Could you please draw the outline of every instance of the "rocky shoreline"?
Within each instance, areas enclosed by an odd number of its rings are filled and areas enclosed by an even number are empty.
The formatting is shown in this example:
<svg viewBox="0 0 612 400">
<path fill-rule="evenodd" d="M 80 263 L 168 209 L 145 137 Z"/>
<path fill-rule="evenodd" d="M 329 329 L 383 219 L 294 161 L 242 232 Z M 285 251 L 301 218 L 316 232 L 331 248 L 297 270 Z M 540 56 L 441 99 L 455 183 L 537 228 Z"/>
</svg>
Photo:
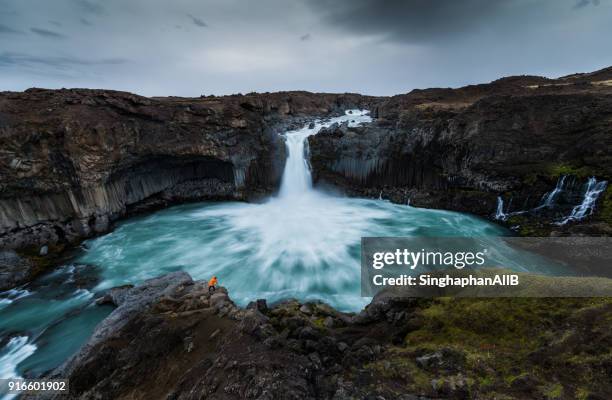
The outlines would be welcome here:
<svg viewBox="0 0 612 400">
<path fill-rule="evenodd" d="M 126 286 L 112 289 L 96 301 L 100 304 L 113 304 L 116 309 L 97 326 L 89 341 L 74 356 L 47 377 L 70 379 L 70 398 L 148 399 L 153 398 L 184 399 L 387 399 L 422 400 L 438 398 L 463 399 L 587 398 L 603 399 L 612 392 L 609 380 L 612 365 L 602 350 L 611 346 L 607 329 L 612 307 L 611 299 L 416 299 L 379 293 L 361 313 L 341 313 L 323 303 L 288 300 L 269 306 L 261 299 L 243 309 L 235 305 L 224 288 L 219 288 L 210 296 L 205 282 L 192 280 L 184 271 L 149 280 L 136 287 Z M 558 392 L 560 397 L 548 396 Z"/>
</svg>

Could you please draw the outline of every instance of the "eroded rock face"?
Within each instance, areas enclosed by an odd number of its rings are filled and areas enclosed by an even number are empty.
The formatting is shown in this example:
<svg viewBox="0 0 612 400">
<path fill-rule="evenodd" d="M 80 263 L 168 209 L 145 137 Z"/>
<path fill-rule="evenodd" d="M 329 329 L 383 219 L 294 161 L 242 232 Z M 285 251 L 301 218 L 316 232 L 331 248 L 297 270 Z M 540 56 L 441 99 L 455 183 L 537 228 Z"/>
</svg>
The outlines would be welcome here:
<svg viewBox="0 0 612 400">
<path fill-rule="evenodd" d="M 36 274 L 36 268 L 30 260 L 20 256 L 15 252 L 11 250 L 2 250 L 0 253 L 0 292 L 10 289 L 28 281 Z"/>
<path fill-rule="evenodd" d="M 565 197 L 580 197 L 589 176 L 608 181 L 612 178 L 612 133 L 609 122 L 612 115 L 612 87 L 596 83 L 611 77 L 612 70 L 608 69 L 590 75 L 549 80 L 535 77 L 506 78 L 489 84 L 456 89 L 430 89 L 393 97 L 379 103 L 372 113 L 377 119 L 372 125 L 356 128 L 334 126 L 308 139 L 314 180 L 341 187 L 352 194 L 388 198 L 396 202 L 426 207 L 456 210 L 491 217 L 495 214 L 498 195 L 503 199 L 507 213 L 532 209 L 541 204 L 543 195 L 553 190 L 562 174 L 574 175 L 575 183 Z M 568 203 L 560 212 L 569 212 L 574 204 Z M 554 215 L 549 215 L 548 222 L 553 220 Z"/>
<path fill-rule="evenodd" d="M 185 272 L 177 272 L 149 280 L 136 287 L 126 286 L 112 289 L 98 300 L 99 304 L 114 304 L 117 308 L 97 326 L 89 341 L 69 360 L 50 374 L 52 378 L 70 379 L 70 398 L 88 399 L 101 398 L 130 398 L 134 399 L 161 398 L 184 399 L 214 398 L 227 399 L 277 399 L 362 398 L 369 390 L 343 376 L 343 371 L 381 356 L 390 333 L 362 321 L 358 324 L 353 323 L 354 315 L 341 313 L 322 303 L 302 304 L 292 299 L 269 308 L 262 299 L 243 310 L 231 301 L 226 288 L 220 287 L 210 295 L 205 281 L 194 282 Z M 352 325 L 352 331 L 341 332 Z M 331 331 L 330 323 L 338 330 Z"/>
<path fill-rule="evenodd" d="M 203 399 L 358 399 L 505 398 L 510 399 L 543 398 L 552 385 L 570 395 L 578 387 L 597 398 L 608 398 L 612 389 L 608 380 L 610 365 L 602 349 L 608 349 L 610 340 L 607 328 L 612 310 L 610 299 L 457 299 L 405 298 L 383 291 L 359 314 L 342 313 L 323 303 L 288 300 L 269 306 L 261 299 L 244 308 L 236 307 L 225 288 L 219 287 L 211 297 L 205 281 L 194 281 L 183 271 L 148 280 L 139 286 L 112 288 L 100 302 L 113 304 L 118 307 L 97 326 L 89 341 L 78 353 L 47 377 L 70 379 L 70 396 L 61 395 L 56 398 L 93 399 Z"/>
<path fill-rule="evenodd" d="M 285 159 L 283 142 L 277 133 L 293 122 L 305 122 L 305 117 L 325 115 L 369 101 L 358 95 L 330 95 L 301 92 L 242 95 L 193 99 L 177 98 L 147 98 L 123 92 L 78 89 L 72 90 L 51 90 L 31 89 L 22 93 L 0 92 L 0 247 L 16 249 L 76 241 L 107 230 L 112 221 L 124 215 L 180 202 L 207 199 L 244 199 L 271 193 L 278 185 Z"/>
<path fill-rule="evenodd" d="M 342 351 L 338 349 L 334 338 L 324 338 L 320 331 L 312 327 L 312 315 L 320 316 L 322 311 L 330 318 L 342 315 L 324 304 L 312 304 L 310 314 L 299 313 L 300 304 L 294 301 L 286 302 L 270 311 L 263 300 L 258 301 L 258 307 L 241 309 L 232 302 L 224 288 L 220 287 L 211 295 L 205 282 L 195 282 L 183 271 L 149 280 L 138 286 L 112 289 L 98 301 L 102 304 L 111 303 L 118 307 L 96 328 L 88 342 L 69 360 L 49 376 L 70 379 L 71 398 L 155 398 L 196 399 L 204 397 L 223 398 L 293 399 L 318 398 L 317 379 L 321 379 L 324 368 L 332 362 L 326 349 L 331 349 L 339 362 Z M 288 323 L 288 330 L 281 333 L 279 323 L 284 325 L 287 313 L 295 314 Z M 325 348 L 318 346 L 317 341 L 325 344 Z M 331 384 L 326 390 L 335 390 Z M 352 351 L 344 349 L 347 355 Z"/>
</svg>

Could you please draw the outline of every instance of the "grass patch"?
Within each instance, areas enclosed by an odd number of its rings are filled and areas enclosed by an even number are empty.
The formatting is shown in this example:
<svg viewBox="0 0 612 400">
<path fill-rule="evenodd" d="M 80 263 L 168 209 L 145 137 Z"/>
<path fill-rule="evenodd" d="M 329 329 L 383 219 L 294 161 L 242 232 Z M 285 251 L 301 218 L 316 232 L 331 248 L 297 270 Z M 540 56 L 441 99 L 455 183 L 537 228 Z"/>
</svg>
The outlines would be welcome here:
<svg viewBox="0 0 612 400">
<path fill-rule="evenodd" d="M 577 167 L 569 164 L 559 163 L 550 165 L 547 170 L 548 174 L 551 178 L 556 178 L 562 175 L 571 175 L 575 176 L 579 178 L 586 178 L 592 176 L 597 175 L 597 171 L 595 169 L 585 166 Z"/>
<path fill-rule="evenodd" d="M 612 191 L 609 184 L 607 188 L 601 201 L 600 209 L 598 215 L 600 219 L 607 223 L 612 225 Z"/>
<path fill-rule="evenodd" d="M 547 399 L 554 400 L 559 399 L 562 397 L 563 393 L 563 386 L 557 383 L 549 386 L 544 389 L 544 394 Z"/>
<path fill-rule="evenodd" d="M 518 226 L 517 232 L 520 236 L 527 237 L 548 237 L 550 233 L 550 226 L 547 226 L 541 223 L 537 218 L 529 217 L 525 215 L 515 215 L 508 218 L 506 222 L 508 226 Z"/>
<path fill-rule="evenodd" d="M 447 382 L 456 382 L 459 376 L 466 383 L 462 390 L 471 396 L 484 399 L 513 399 L 536 398 L 554 399 L 577 398 L 587 399 L 590 394 L 607 395 L 612 394 L 612 387 L 605 370 L 612 364 L 611 339 L 609 334 L 612 318 L 612 298 L 437 298 L 416 311 L 414 317 L 419 321 L 418 328 L 407 333 L 404 345 L 390 348 L 383 359 L 369 364 L 365 367 L 382 379 L 394 379 L 411 393 L 433 396 L 447 395 L 451 398 L 460 397 L 458 393 L 440 391 L 435 386 L 448 387 Z M 455 357 L 435 368 L 424 367 L 416 360 L 425 355 L 437 353 L 458 354 L 463 358 Z"/>
</svg>

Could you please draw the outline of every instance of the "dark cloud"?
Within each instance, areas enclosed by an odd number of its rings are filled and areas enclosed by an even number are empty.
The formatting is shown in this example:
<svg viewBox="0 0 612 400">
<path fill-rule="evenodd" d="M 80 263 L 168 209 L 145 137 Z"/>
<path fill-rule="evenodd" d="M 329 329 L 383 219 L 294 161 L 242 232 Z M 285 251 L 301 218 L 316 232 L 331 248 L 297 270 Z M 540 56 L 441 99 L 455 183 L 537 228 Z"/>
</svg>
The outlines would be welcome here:
<svg viewBox="0 0 612 400">
<path fill-rule="evenodd" d="M 22 90 L 30 86 L 51 87 L 107 87 L 151 95 L 199 95 L 202 90 L 214 94 L 301 89 L 314 91 L 357 92 L 378 95 L 402 93 L 415 88 L 458 86 L 486 81 L 513 74 L 531 74 L 554 76 L 598 69 L 612 64 L 612 5 L 611 0 L 259 0 L 255 4 L 242 0 L 0 0 L 0 90 Z"/>
<path fill-rule="evenodd" d="M 12 28 L 5 25 L 1 25 L 0 23 L 0 34 L 20 34 L 24 33 L 20 31 Z"/>
<path fill-rule="evenodd" d="M 353 34 L 370 35 L 380 35 L 384 39 L 392 41 L 417 43 L 434 41 L 440 38 L 447 38 L 477 29 L 484 25 L 494 26 L 496 22 L 496 17 L 502 14 L 505 6 L 510 2 L 497 0 L 438 0 L 434 1 L 414 0 L 312 0 L 306 2 L 329 26 L 345 30 Z"/>
<path fill-rule="evenodd" d="M 104 12 L 104 8 L 98 1 L 94 0 L 74 0 L 81 10 L 92 14 L 103 14 Z"/>
<path fill-rule="evenodd" d="M 57 27 L 61 27 L 64 25 L 61 22 L 53 20 L 49 20 L 49 23 Z"/>
<path fill-rule="evenodd" d="M 575 3 L 574 9 L 580 9 L 586 7 L 590 5 L 597 6 L 600 4 L 600 0 L 577 0 L 576 5 Z"/>
<path fill-rule="evenodd" d="M 30 28 L 30 31 L 38 35 L 45 37 L 58 39 L 65 38 L 65 36 L 57 32 L 45 29 L 37 28 Z"/>
<path fill-rule="evenodd" d="M 190 14 L 188 14 L 188 16 L 196 26 L 201 27 L 208 27 L 207 23 L 205 22 L 201 19 Z"/>
<path fill-rule="evenodd" d="M 21 67 L 46 66 L 61 69 L 68 67 L 80 66 L 111 65 L 124 64 L 128 60 L 118 58 L 95 60 L 90 60 L 72 57 L 35 56 L 21 53 L 5 52 L 0 54 L 0 67 Z"/>
</svg>

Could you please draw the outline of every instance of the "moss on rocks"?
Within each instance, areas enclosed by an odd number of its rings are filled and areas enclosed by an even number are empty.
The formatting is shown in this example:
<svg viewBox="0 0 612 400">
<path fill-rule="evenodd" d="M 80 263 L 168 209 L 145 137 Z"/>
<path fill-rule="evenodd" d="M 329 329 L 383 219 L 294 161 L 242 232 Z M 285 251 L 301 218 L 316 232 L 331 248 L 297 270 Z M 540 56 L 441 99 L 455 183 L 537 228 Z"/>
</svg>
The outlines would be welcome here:
<svg viewBox="0 0 612 400">
<path fill-rule="evenodd" d="M 579 178 L 586 178 L 591 176 L 598 175 L 598 169 L 588 166 L 582 166 L 578 167 L 572 164 L 564 163 L 558 163 L 556 164 L 552 164 L 548 166 L 547 171 L 550 177 L 554 178 L 558 177 L 562 175 L 571 175 L 575 176 Z"/>
<path fill-rule="evenodd" d="M 405 387 L 413 393 L 428 396 L 442 396 L 451 398 L 512 399 L 538 398 L 551 399 L 606 398 L 612 393 L 612 383 L 608 380 L 612 369 L 612 338 L 609 333 L 612 320 L 612 298 L 521 298 L 475 299 L 439 298 L 414 312 L 415 328 L 407 333 L 403 344 L 389 349 L 384 358 L 369 364 L 365 367 L 386 379 L 400 380 Z"/>
<path fill-rule="evenodd" d="M 600 209 L 598 215 L 601 220 L 607 223 L 612 225 L 612 189 L 608 186 L 601 201 Z"/>
<path fill-rule="evenodd" d="M 525 215 L 515 215 L 508 218 L 507 225 L 514 228 L 519 235 L 525 237 L 546 237 L 550 235 L 551 228 L 549 224 L 545 224 L 541 221 L 536 218 L 530 218 Z"/>
</svg>

